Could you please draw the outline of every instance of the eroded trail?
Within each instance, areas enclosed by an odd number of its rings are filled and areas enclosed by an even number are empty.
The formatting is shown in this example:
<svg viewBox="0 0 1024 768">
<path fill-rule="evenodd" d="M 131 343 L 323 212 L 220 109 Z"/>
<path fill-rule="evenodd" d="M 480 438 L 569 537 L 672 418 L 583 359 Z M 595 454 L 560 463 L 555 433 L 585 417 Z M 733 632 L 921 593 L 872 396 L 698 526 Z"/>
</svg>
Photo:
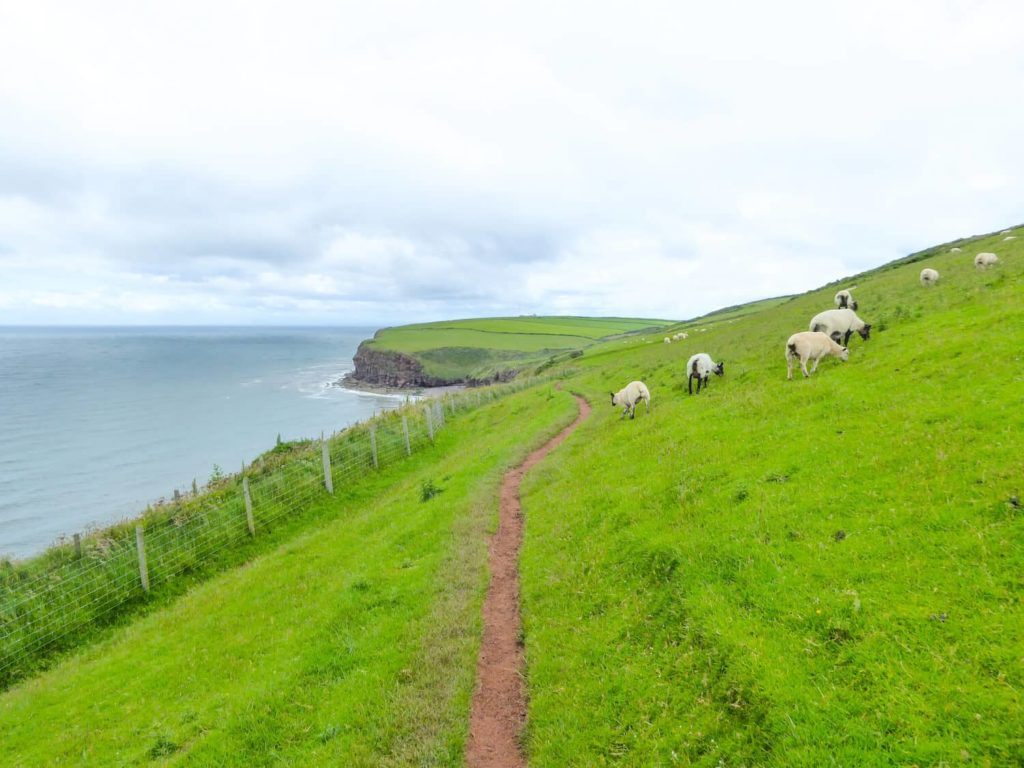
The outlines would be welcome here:
<svg viewBox="0 0 1024 768">
<path fill-rule="evenodd" d="M 543 446 L 530 453 L 522 464 L 506 473 L 502 482 L 500 500 L 499 527 L 489 546 L 490 583 L 483 607 L 484 631 L 478 664 L 477 686 L 473 696 L 466 759 L 469 768 L 481 768 L 526 766 L 519 740 L 526 716 L 526 696 L 524 680 L 524 654 L 520 639 L 519 577 L 518 568 L 519 554 L 523 536 L 523 518 L 519 494 L 521 482 L 526 473 L 566 439 L 590 414 L 590 405 L 583 397 L 576 395 L 579 411 L 577 418 Z"/>
</svg>

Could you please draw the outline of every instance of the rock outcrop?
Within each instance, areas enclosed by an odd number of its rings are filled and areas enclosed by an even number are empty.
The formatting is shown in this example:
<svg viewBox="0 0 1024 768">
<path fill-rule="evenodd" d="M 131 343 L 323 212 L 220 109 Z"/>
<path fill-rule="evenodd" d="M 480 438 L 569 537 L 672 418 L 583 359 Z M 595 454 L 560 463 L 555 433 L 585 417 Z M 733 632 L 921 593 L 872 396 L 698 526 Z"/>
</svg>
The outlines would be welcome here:
<svg viewBox="0 0 1024 768">
<path fill-rule="evenodd" d="M 359 347 L 354 358 L 355 370 L 352 376 L 355 380 L 376 386 L 402 388 L 408 388 L 441 386 L 454 383 L 426 374 L 420 362 L 410 355 L 388 350 L 378 350 L 367 346 L 364 341 Z"/>
</svg>

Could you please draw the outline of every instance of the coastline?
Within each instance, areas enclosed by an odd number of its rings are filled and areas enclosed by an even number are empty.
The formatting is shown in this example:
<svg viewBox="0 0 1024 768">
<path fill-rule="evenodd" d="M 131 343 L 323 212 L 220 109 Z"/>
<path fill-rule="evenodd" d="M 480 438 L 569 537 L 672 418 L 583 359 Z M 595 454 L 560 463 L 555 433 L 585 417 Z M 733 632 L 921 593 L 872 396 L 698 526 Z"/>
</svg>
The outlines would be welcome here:
<svg viewBox="0 0 1024 768">
<path fill-rule="evenodd" d="M 365 394 L 390 397 L 399 397 L 403 396 L 418 399 L 442 396 L 447 393 L 467 390 L 467 384 L 454 384 L 430 387 L 420 387 L 406 388 L 382 386 L 355 379 L 350 373 L 335 381 L 331 385 L 345 390 Z"/>
</svg>

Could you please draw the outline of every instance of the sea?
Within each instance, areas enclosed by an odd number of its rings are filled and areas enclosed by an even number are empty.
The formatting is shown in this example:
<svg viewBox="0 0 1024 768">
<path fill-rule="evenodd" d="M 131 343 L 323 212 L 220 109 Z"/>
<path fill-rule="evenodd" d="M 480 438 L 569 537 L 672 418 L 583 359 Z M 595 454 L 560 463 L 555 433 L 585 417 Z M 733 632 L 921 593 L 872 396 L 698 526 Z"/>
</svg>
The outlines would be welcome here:
<svg viewBox="0 0 1024 768">
<path fill-rule="evenodd" d="M 286 441 L 328 434 L 405 402 L 402 396 L 369 394 L 336 385 L 352 368 L 358 342 L 371 336 L 373 328 L 213 327 L 54 328 L 0 327 L 0 555 L 20 559 L 36 554 L 61 537 L 138 515 L 151 502 L 207 482 L 216 471 L 231 473 L 273 446 L 279 437 Z"/>
</svg>

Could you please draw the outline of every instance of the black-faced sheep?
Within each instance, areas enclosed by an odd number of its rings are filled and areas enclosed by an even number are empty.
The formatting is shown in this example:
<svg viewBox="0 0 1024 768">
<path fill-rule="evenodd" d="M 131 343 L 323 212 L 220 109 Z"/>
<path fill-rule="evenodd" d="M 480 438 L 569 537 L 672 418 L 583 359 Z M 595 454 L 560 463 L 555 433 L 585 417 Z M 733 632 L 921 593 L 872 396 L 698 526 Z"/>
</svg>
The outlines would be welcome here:
<svg viewBox="0 0 1024 768">
<path fill-rule="evenodd" d="M 689 394 L 693 394 L 692 384 L 695 378 L 697 381 L 697 393 L 699 394 L 702 384 L 705 388 L 708 384 L 709 378 L 712 373 L 721 377 L 724 373 L 724 362 L 715 363 L 709 355 L 705 353 L 698 353 L 691 356 L 687 364 L 688 380 L 688 390 Z"/>
<path fill-rule="evenodd" d="M 860 319 L 852 309 L 837 309 L 822 311 L 812 319 L 809 325 L 809 330 L 813 332 L 823 332 L 844 346 L 848 346 L 849 339 L 853 332 L 857 331 L 863 340 L 869 340 L 871 325 Z"/>
<path fill-rule="evenodd" d="M 855 311 L 858 309 L 858 303 L 853 298 L 849 290 L 841 290 L 835 294 L 834 299 L 836 307 L 843 309 L 851 309 Z"/>
</svg>

